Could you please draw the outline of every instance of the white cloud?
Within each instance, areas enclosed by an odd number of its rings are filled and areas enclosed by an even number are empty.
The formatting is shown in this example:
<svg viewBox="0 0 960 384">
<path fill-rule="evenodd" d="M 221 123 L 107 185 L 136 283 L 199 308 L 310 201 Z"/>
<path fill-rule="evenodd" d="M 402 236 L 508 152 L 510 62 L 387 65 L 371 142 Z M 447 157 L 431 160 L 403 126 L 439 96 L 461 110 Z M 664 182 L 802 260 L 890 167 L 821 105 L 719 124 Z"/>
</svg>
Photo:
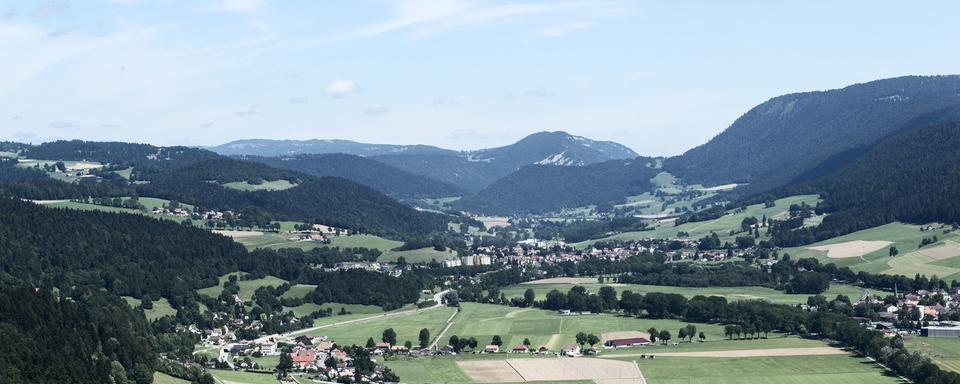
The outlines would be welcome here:
<svg viewBox="0 0 960 384">
<path fill-rule="evenodd" d="M 525 95 L 533 97 L 551 97 L 555 96 L 555 92 L 551 90 L 544 87 L 539 87 L 525 91 Z"/>
<path fill-rule="evenodd" d="M 345 97 L 351 94 L 356 92 L 358 88 L 355 82 L 349 79 L 335 79 L 326 87 L 325 92 L 332 97 L 341 98 Z"/>
<path fill-rule="evenodd" d="M 76 127 L 76 125 L 70 122 L 62 121 L 53 121 L 55 122 L 51 122 L 47 125 L 51 128 L 60 129 L 72 128 Z"/>
<path fill-rule="evenodd" d="M 265 5 L 266 1 L 264 0 L 219 0 L 209 6 L 201 9 L 204 11 L 227 12 L 234 13 L 255 13 L 261 9 Z"/>
<path fill-rule="evenodd" d="M 535 34 L 542 37 L 559 37 L 568 35 L 581 30 L 590 28 L 596 25 L 591 21 L 578 21 L 571 23 L 541 28 L 535 31 Z"/>
</svg>

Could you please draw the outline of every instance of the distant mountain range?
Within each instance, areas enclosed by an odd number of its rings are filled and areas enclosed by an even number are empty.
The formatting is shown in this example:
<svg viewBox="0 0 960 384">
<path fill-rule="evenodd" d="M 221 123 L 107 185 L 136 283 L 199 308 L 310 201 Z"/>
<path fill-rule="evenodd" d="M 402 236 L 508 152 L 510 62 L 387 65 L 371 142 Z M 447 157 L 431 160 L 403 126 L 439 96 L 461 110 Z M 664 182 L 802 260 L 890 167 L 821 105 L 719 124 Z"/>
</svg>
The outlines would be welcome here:
<svg viewBox="0 0 960 384">
<path fill-rule="evenodd" d="M 478 191 L 524 166 L 533 164 L 567 166 L 581 166 L 605 161 L 634 158 L 637 154 L 623 145 L 607 141 L 596 141 L 562 132 L 539 132 L 530 135 L 513 144 L 501 147 L 468 151 L 456 151 L 423 145 L 385 145 L 360 143 L 344 140 L 311 140 L 303 141 L 281 140 L 241 140 L 210 148 L 216 152 L 227 155 L 279 156 L 283 155 L 341 153 L 364 156 L 402 170 L 450 184 L 469 192 Z"/>
</svg>

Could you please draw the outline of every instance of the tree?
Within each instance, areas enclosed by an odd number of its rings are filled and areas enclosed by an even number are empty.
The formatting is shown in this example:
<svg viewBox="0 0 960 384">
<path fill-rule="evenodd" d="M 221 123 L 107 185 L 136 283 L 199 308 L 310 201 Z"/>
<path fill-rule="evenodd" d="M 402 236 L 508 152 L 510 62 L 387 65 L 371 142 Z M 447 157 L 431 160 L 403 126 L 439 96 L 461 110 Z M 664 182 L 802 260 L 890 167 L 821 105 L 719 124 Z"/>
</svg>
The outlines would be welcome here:
<svg viewBox="0 0 960 384">
<path fill-rule="evenodd" d="M 592 348 L 595 345 L 600 342 L 600 338 L 597 336 L 593 334 L 588 334 L 586 339 L 587 343 L 591 345 Z"/>
<path fill-rule="evenodd" d="M 576 343 L 580 345 L 581 349 L 582 349 L 584 344 L 588 343 L 587 342 L 588 335 L 586 333 L 582 332 L 578 332 L 576 335 Z"/>
<path fill-rule="evenodd" d="M 664 330 L 660 332 L 659 337 L 663 344 L 667 344 L 670 339 L 671 339 L 671 335 L 669 331 L 668 330 Z"/>
<path fill-rule="evenodd" d="M 479 343 L 477 339 L 474 337 L 470 337 L 467 341 L 467 345 L 471 350 L 475 350 Z"/>
<path fill-rule="evenodd" d="M 412 349 L 413 344 L 412 343 L 411 341 L 407 340 L 404 343 L 404 347 L 408 350 Z"/>
<path fill-rule="evenodd" d="M 276 368 L 280 372 L 287 372 L 293 368 L 293 362 L 290 354 L 286 353 L 282 353 L 280 356 L 280 360 Z"/>
<path fill-rule="evenodd" d="M 425 348 L 429 345 L 430 339 L 430 333 L 429 329 L 425 328 L 422 328 L 419 333 L 419 344 L 421 348 Z"/>
<path fill-rule="evenodd" d="M 682 341 L 683 340 L 687 337 L 687 332 L 686 328 L 680 328 L 678 331 L 678 340 Z"/>
<path fill-rule="evenodd" d="M 692 339 L 696 336 L 697 332 L 697 328 L 695 325 L 691 324 L 687 324 L 685 328 L 687 336 L 688 336 L 690 342 L 692 342 Z"/>
<path fill-rule="evenodd" d="M 382 341 L 391 345 L 396 345 L 396 336 L 397 338 L 396 332 L 392 329 L 394 328 L 387 328 L 387 329 L 383 331 L 382 337 Z"/>
<path fill-rule="evenodd" d="M 527 289 L 524 293 L 524 301 L 527 307 L 528 306 L 533 306 L 535 299 L 536 295 L 534 290 L 532 289 Z"/>
<path fill-rule="evenodd" d="M 705 333 L 701 331 L 700 333 L 699 331 L 699 338 L 701 342 L 704 342 L 706 338 Z"/>
<path fill-rule="evenodd" d="M 895 246 L 891 246 L 889 249 L 889 256 L 892 257 L 896 256 L 899 252 L 898 250 Z"/>
<path fill-rule="evenodd" d="M 612 310 L 617 308 L 618 299 L 616 291 L 613 287 L 608 286 L 604 286 L 600 288 L 598 293 L 603 302 L 604 310 Z"/>
<path fill-rule="evenodd" d="M 650 336 L 650 342 L 652 343 L 656 343 L 658 339 L 659 334 L 658 330 L 654 327 L 652 327 L 647 330 L 647 332 Z"/>
<path fill-rule="evenodd" d="M 146 294 L 142 296 L 141 301 L 141 306 L 144 310 L 148 310 L 153 309 L 153 302 L 150 296 Z"/>
<path fill-rule="evenodd" d="M 530 340 L 528 339 L 530 338 L 525 338 L 523 341 L 523 345 L 528 346 L 528 348 L 531 344 Z"/>
<path fill-rule="evenodd" d="M 401 256 L 397 258 L 397 268 L 402 269 L 404 269 L 407 265 L 407 261 L 405 257 Z"/>
<path fill-rule="evenodd" d="M 493 345 L 499 346 L 503 345 L 503 342 L 501 336 L 497 335 L 494 335 L 491 343 Z"/>
<path fill-rule="evenodd" d="M 454 352 L 460 352 L 461 350 L 460 338 L 456 335 L 452 335 L 449 339 L 448 343 L 454 350 Z"/>
<path fill-rule="evenodd" d="M 365 346 L 367 347 L 365 348 L 373 348 L 377 345 L 376 344 L 373 338 L 371 336 L 366 342 Z"/>
</svg>

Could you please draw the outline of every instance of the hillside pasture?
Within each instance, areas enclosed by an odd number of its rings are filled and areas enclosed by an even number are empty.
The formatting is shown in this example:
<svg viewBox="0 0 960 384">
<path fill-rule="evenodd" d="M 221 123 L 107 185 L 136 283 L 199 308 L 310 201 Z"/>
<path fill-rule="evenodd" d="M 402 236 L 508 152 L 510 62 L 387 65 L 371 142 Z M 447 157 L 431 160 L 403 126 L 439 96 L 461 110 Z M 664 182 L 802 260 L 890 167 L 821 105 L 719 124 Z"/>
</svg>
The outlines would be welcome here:
<svg viewBox="0 0 960 384">
<path fill-rule="evenodd" d="M 177 310 L 172 307 L 166 298 L 160 298 L 153 300 L 153 308 L 144 310 L 144 314 L 147 319 L 151 321 L 165 316 L 176 316 Z M 136 308 L 141 304 L 141 300 L 128 296 L 123 296 L 123 299 L 132 307 Z"/>
<path fill-rule="evenodd" d="M 275 249 L 288 248 L 295 248 L 306 250 L 323 247 L 329 247 L 354 248 L 359 247 L 363 248 L 378 249 L 385 252 L 402 245 L 402 242 L 387 239 L 373 235 L 363 234 L 354 235 L 334 236 L 330 236 L 331 244 L 324 244 L 320 242 L 289 240 L 296 235 L 289 233 L 265 233 L 259 236 L 253 236 L 235 239 L 240 243 L 250 250 L 261 248 Z"/>
<path fill-rule="evenodd" d="M 298 185 L 288 180 L 280 179 L 278 180 L 266 181 L 256 184 L 252 184 L 246 181 L 233 182 L 221 184 L 226 188 L 243 191 L 279 191 L 295 187 L 296 185 Z"/>
<path fill-rule="evenodd" d="M 911 336 L 904 339 L 907 348 L 911 351 L 919 351 L 929 356 L 941 368 L 960 373 L 960 338 L 944 338 Z"/>
<path fill-rule="evenodd" d="M 884 248 L 892 243 L 888 241 L 878 241 L 855 240 L 847 242 L 813 247 L 808 247 L 808 249 L 826 252 L 827 257 L 835 259 L 840 259 L 854 257 L 859 257 Z"/>
<path fill-rule="evenodd" d="M 740 231 L 740 225 L 744 218 L 751 217 L 761 218 L 765 216 L 769 218 L 782 218 L 786 217 L 790 204 L 806 203 L 813 206 L 820 200 L 818 195 L 798 195 L 784 198 L 775 201 L 775 206 L 767 208 L 764 204 L 751 205 L 741 212 L 729 212 L 720 218 L 698 222 L 693 222 L 675 225 L 671 222 L 655 222 L 651 224 L 652 230 L 625 232 L 599 239 L 583 241 L 572 245 L 579 249 L 585 249 L 597 241 L 614 240 L 637 240 L 647 238 L 654 238 L 667 239 L 678 238 L 678 232 L 685 232 L 689 234 L 688 239 L 698 239 L 716 232 L 722 241 L 734 241 L 736 236 L 728 235 L 731 230 Z M 761 240 L 767 239 L 768 235 L 761 231 Z"/>
<path fill-rule="evenodd" d="M 222 275 L 218 279 L 218 285 L 199 289 L 197 292 L 202 295 L 215 298 L 219 296 L 223 289 L 223 283 L 227 281 L 231 275 L 238 276 L 237 283 L 239 289 L 238 296 L 242 299 L 246 301 L 251 299 L 255 290 L 260 287 L 265 286 L 271 286 L 276 287 L 288 282 L 287 281 L 276 277 L 270 276 L 258 279 L 246 280 L 242 280 L 241 277 L 246 274 L 242 272 L 233 272 Z"/>
<path fill-rule="evenodd" d="M 953 247 L 959 248 L 960 234 L 937 223 L 918 225 L 896 222 L 852 233 L 802 247 L 784 248 L 781 253 L 790 254 L 792 258 L 814 257 L 825 263 L 833 263 L 839 266 L 846 266 L 856 271 L 912 276 L 919 273 L 929 276 L 934 274 L 949 281 L 960 277 L 960 256 L 953 253 Z M 886 246 L 856 257 L 838 259 L 829 257 L 828 253 L 817 248 L 853 241 L 890 242 Z M 918 247 L 922 239 L 934 236 L 938 237 L 938 242 L 922 248 Z M 899 252 L 898 256 L 890 257 L 889 252 L 890 247 L 896 247 Z M 931 230 L 920 230 L 931 227 L 935 228 Z M 928 256 L 931 252 L 934 257 Z"/>
</svg>

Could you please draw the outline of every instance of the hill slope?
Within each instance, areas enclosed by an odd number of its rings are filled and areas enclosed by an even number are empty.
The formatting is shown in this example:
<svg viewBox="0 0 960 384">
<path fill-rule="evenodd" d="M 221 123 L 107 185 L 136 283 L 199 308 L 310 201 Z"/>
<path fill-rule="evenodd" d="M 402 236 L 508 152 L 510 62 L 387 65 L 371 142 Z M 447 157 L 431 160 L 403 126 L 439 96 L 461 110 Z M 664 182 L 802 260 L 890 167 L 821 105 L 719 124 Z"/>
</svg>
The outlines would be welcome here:
<svg viewBox="0 0 960 384">
<path fill-rule="evenodd" d="M 215 209 L 241 211 L 252 209 L 270 214 L 276 219 L 314 222 L 388 235 L 423 234 L 444 229 L 446 224 L 440 215 L 415 210 L 400 203 L 371 188 L 343 178 L 335 177 L 314 177 L 287 170 L 279 170 L 260 163 L 248 162 L 226 158 L 201 162 L 155 178 L 150 183 L 138 186 L 139 195 L 164 198 Z M 225 187 L 224 183 L 249 182 L 255 179 L 292 181 L 295 185 L 287 189 L 243 191 Z"/>
<path fill-rule="evenodd" d="M 479 213 L 496 214 L 538 213 L 620 200 L 627 196 L 641 193 L 651 189 L 650 179 L 657 174 L 660 170 L 648 166 L 654 159 L 642 158 L 611 161 L 579 167 L 566 167 L 551 165 L 533 165 L 527 166 L 501 179 L 474 195 L 466 197 L 454 203 L 455 208 Z"/>
<path fill-rule="evenodd" d="M 262 163 L 277 168 L 292 170 L 315 176 L 334 176 L 349 179 L 368 186 L 393 197 L 403 199 L 434 198 L 463 195 L 464 191 L 458 187 L 423 176 L 404 171 L 374 160 L 358 156 L 345 154 L 320 154 L 318 155 L 301 155 L 290 157 L 247 157 L 243 159 Z"/>
<path fill-rule="evenodd" d="M 911 129 L 886 139 L 871 148 L 851 164 L 832 175 L 803 187 L 818 190 L 824 199 L 820 208 L 830 214 L 819 227 L 796 231 L 776 237 L 782 245 L 796 245 L 809 243 L 896 221 L 915 223 L 941 222 L 952 223 L 960 222 L 960 207 L 956 203 L 960 197 L 960 122 Z"/>
<path fill-rule="evenodd" d="M 665 168 L 689 182 L 712 184 L 729 182 L 752 183 L 750 190 L 755 192 L 784 184 L 806 171 L 841 153 L 869 145 L 898 131 L 925 123 L 944 122 L 955 116 L 949 108 L 960 105 L 960 76 L 938 76 L 934 77 L 903 77 L 858 84 L 835 90 L 790 94 L 774 98 L 755 107 L 734 122 L 730 127 L 707 143 L 666 161 Z M 943 110 L 951 111 L 944 115 Z"/>
</svg>

